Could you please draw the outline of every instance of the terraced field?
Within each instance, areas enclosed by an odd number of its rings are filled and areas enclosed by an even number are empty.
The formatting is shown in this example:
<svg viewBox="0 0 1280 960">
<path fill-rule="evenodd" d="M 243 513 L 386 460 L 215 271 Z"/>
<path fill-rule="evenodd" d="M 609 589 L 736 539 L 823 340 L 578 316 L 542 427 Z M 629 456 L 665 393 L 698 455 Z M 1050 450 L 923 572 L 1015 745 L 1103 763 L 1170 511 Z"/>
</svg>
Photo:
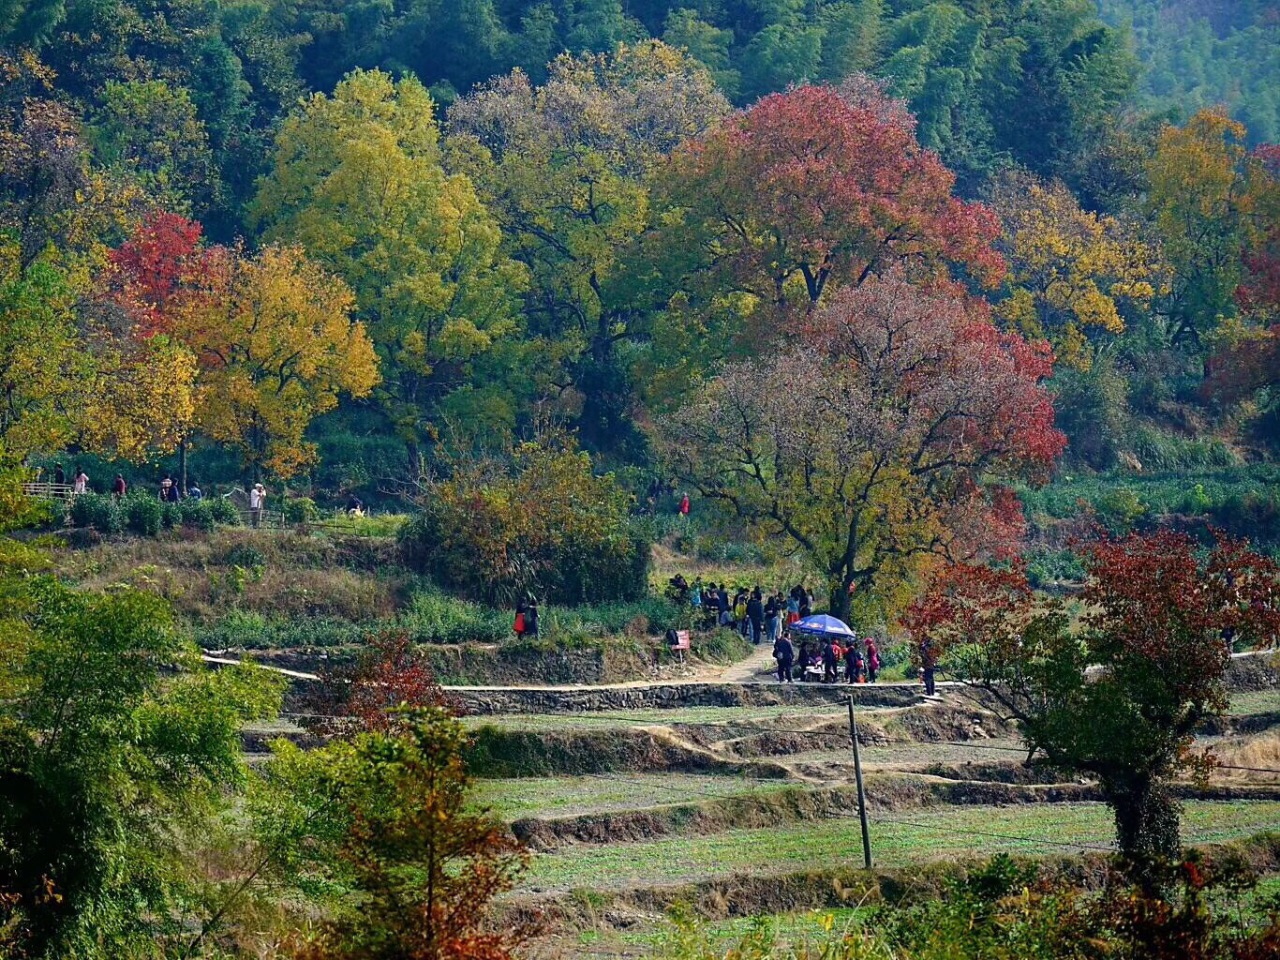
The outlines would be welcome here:
<svg viewBox="0 0 1280 960">
<path fill-rule="evenodd" d="M 939 701 L 928 701 L 911 685 L 781 689 L 763 676 L 763 657 L 728 679 L 686 684 L 458 689 L 476 742 L 470 762 L 478 778 L 474 802 L 503 818 L 532 851 L 529 869 L 503 907 L 518 914 L 537 911 L 547 923 L 546 956 L 650 956 L 674 933 L 667 915 L 682 904 L 740 934 L 747 916 L 766 915 L 785 936 L 803 936 L 817 909 L 841 922 L 857 904 L 906 889 L 931 888 L 942 874 L 999 852 L 1047 858 L 1077 872 L 1112 851 L 1113 824 L 1096 785 L 1026 764 L 1016 733 L 971 692 L 951 685 Z M 1257 838 L 1280 828 L 1280 774 L 1223 769 L 1206 785 L 1184 784 L 1183 838 L 1192 844 L 1246 843 L 1254 860 L 1280 877 L 1280 834 Z M 1202 743 L 1221 752 L 1232 767 L 1280 768 L 1280 760 L 1240 762 L 1280 747 L 1280 680 L 1269 665 L 1241 681 L 1227 717 L 1202 731 Z M 846 699 L 853 691 L 876 869 L 864 872 Z M 246 735 L 252 750 L 274 735 L 307 736 L 285 723 Z"/>
<path fill-rule="evenodd" d="M 688 706 L 650 706 L 642 696 L 626 709 L 586 709 L 578 693 L 537 713 L 524 701 L 505 713 L 495 691 L 493 708 L 467 718 L 482 752 L 477 801 L 506 819 L 535 852 L 520 888 L 507 899 L 511 910 L 538 909 L 551 920 L 548 954 L 572 946 L 579 956 L 650 956 L 673 931 L 665 913 L 683 902 L 705 917 L 724 917 L 725 931 L 743 933 L 746 915 L 781 914 L 773 923 L 788 936 L 800 936 L 818 922 L 810 911 L 818 907 L 838 923 L 872 886 L 906 883 L 1000 852 L 1066 861 L 1103 856 L 1112 849 L 1113 824 L 1095 786 L 1023 764 L 1025 756 L 1014 733 L 965 690 L 949 688 L 940 702 L 925 701 L 915 688 L 854 688 L 875 860 L 873 875 L 864 873 L 846 704 L 848 690 L 804 693 L 802 702 L 769 702 L 775 690 L 761 678 L 740 690 L 681 694 Z M 1280 776 L 1244 781 L 1223 771 L 1207 786 L 1184 786 L 1184 839 L 1193 844 L 1243 843 L 1280 826 Z M 1230 747 L 1280 736 L 1280 689 L 1245 689 L 1233 697 L 1229 718 L 1204 733 L 1204 743 Z M 1280 838 L 1263 842 L 1280 867 Z M 617 699 L 606 695 L 592 701 L 606 706 Z"/>
</svg>

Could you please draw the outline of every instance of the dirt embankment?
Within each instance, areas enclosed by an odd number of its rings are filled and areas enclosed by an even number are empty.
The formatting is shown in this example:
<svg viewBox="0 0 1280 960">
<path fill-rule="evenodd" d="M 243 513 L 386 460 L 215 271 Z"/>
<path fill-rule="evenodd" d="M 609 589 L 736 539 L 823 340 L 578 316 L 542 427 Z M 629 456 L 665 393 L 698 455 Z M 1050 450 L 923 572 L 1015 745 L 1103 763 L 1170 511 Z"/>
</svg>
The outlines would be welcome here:
<svg viewBox="0 0 1280 960">
<path fill-rule="evenodd" d="M 619 710 L 759 706 L 818 704 L 827 705 L 844 702 L 852 694 L 857 705 L 867 707 L 900 707 L 919 702 L 919 688 L 906 685 L 859 685 L 855 687 L 817 684 L 721 683 L 691 682 L 565 689 L 542 689 L 535 687 L 496 689 L 461 689 L 452 691 L 470 713 L 478 715 L 583 713 Z"/>
<path fill-rule="evenodd" d="M 669 771 L 710 773 L 784 779 L 792 775 L 785 767 L 770 763 L 745 764 L 721 756 L 674 736 L 667 730 L 643 728 L 636 729 L 540 732 L 481 727 L 476 732 L 468 757 L 468 766 L 473 775 L 492 778 L 510 778 L 604 773 Z"/>
</svg>

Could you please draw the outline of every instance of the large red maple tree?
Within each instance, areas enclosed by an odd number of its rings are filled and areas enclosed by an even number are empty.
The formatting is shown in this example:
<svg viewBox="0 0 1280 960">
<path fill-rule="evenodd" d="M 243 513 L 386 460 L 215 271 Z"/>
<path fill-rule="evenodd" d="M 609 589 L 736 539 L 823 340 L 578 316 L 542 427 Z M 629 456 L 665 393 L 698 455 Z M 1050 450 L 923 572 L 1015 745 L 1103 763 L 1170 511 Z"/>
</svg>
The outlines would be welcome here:
<svg viewBox="0 0 1280 960">
<path fill-rule="evenodd" d="M 1006 267 L 993 246 L 1001 231 L 996 217 L 982 205 L 963 202 L 953 194 L 955 179 L 936 154 L 922 147 L 915 137 L 915 120 L 903 104 L 888 97 L 879 86 L 866 80 L 837 87 L 806 86 L 765 97 L 675 153 L 662 177 L 662 198 L 680 214 L 667 231 L 671 242 L 688 244 L 697 270 L 714 278 L 713 289 L 745 291 L 774 308 L 812 310 L 836 287 L 857 286 L 894 265 L 908 263 L 938 275 L 954 269 L 992 285 L 1000 280 Z"/>
<path fill-rule="evenodd" d="M 896 594 L 920 568 L 941 557 L 953 560 L 1007 554 L 1021 538 L 1023 512 L 1008 482 L 1043 478 L 1065 444 L 1054 426 L 1051 398 L 1042 384 L 1053 368 L 1048 344 L 1033 344 L 993 326 L 988 306 L 951 281 L 914 282 L 901 267 L 838 293 L 826 307 L 787 328 L 788 347 L 756 360 L 727 365 L 677 413 L 658 422 L 659 448 L 673 474 L 751 525 L 767 543 L 789 542 L 827 578 L 834 615 L 848 616 L 850 592 Z"/>
</svg>

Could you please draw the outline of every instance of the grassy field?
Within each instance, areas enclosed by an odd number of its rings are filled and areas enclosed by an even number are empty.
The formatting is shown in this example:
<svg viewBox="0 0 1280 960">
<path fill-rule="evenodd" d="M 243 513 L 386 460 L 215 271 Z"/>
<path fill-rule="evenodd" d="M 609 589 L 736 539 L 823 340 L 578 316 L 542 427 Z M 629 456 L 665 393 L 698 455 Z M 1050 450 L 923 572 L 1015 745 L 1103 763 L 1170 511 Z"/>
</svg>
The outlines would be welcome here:
<svg viewBox="0 0 1280 960">
<path fill-rule="evenodd" d="M 657 774 L 593 775 L 562 777 L 479 780 L 474 802 L 490 808 L 499 816 L 511 820 L 529 816 L 551 817 L 630 810 L 701 799 L 773 792 L 797 786 L 791 781 L 666 772 Z"/>
<path fill-rule="evenodd" d="M 1249 716 L 1280 711 L 1280 691 L 1272 690 L 1237 694 L 1231 697 L 1228 714 L 1232 716 Z"/>
<path fill-rule="evenodd" d="M 816 821 L 805 828 L 742 830 L 707 836 L 595 847 L 581 847 L 535 856 L 521 886 L 528 891 L 564 891 L 580 888 L 651 886 L 691 881 L 737 872 L 786 871 L 861 863 L 860 832 L 856 817 Z M 1039 807 L 959 807 L 876 820 L 872 825 L 873 851 L 878 864 L 889 867 L 939 859 L 988 855 L 1000 852 L 1030 854 L 1078 849 L 1110 849 L 1114 828 L 1109 810 L 1101 804 L 1065 804 Z M 1191 802 L 1184 805 L 1183 836 L 1187 843 L 1219 842 L 1274 828 L 1280 821 L 1280 802 Z"/>
</svg>

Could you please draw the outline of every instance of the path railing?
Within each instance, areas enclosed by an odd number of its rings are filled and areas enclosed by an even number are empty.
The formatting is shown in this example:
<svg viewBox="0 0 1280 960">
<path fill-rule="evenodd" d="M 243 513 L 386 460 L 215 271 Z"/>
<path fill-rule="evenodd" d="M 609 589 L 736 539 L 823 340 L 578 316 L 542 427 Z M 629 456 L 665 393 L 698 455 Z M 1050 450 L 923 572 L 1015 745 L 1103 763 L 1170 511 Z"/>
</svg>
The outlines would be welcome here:
<svg viewBox="0 0 1280 960">
<path fill-rule="evenodd" d="M 65 483 L 60 484 L 51 482 L 28 482 L 23 484 L 23 491 L 26 496 L 54 499 L 69 499 L 75 495 L 73 485 Z"/>
</svg>

